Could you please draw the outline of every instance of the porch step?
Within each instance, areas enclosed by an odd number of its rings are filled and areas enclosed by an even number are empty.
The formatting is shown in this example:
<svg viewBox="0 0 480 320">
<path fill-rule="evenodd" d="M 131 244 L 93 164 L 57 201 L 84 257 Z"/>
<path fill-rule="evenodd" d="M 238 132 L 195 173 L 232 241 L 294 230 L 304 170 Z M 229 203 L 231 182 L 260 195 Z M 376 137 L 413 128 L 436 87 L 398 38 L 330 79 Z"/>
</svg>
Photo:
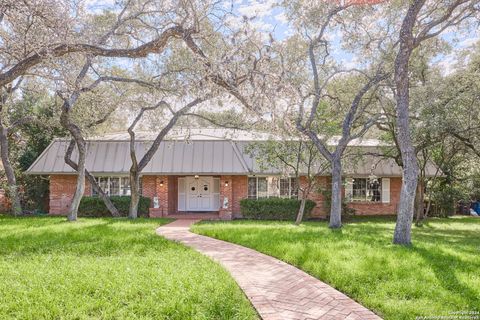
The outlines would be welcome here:
<svg viewBox="0 0 480 320">
<path fill-rule="evenodd" d="M 188 213 L 168 214 L 163 217 L 169 218 L 180 219 L 194 219 L 199 220 L 197 219 L 204 220 L 218 220 L 220 219 L 219 214 L 218 212 L 214 213 Z"/>
</svg>

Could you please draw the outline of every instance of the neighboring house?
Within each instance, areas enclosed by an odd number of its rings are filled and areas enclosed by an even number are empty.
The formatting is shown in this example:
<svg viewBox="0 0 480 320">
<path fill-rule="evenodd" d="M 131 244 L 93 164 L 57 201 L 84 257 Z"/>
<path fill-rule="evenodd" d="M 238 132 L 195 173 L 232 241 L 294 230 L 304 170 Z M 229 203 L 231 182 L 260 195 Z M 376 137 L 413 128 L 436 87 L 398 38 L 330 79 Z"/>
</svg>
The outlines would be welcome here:
<svg viewBox="0 0 480 320">
<path fill-rule="evenodd" d="M 202 212 L 215 213 L 222 219 L 229 219 L 240 216 L 240 200 L 246 198 L 255 199 L 269 197 L 297 197 L 295 177 L 285 177 L 281 171 L 274 168 L 262 171 L 256 161 L 248 153 L 244 152 L 244 147 L 253 141 L 264 141 L 270 139 L 268 135 L 255 133 L 212 129 L 196 129 L 187 132 L 174 131 L 162 144 L 150 162 L 142 172 L 141 185 L 143 195 L 152 198 L 152 206 L 149 214 L 155 217 Z M 357 214 L 368 215 L 390 215 L 396 213 L 401 187 L 401 168 L 397 166 L 393 160 L 364 155 L 345 165 L 345 185 L 344 194 L 350 208 L 355 209 Z M 110 195 L 130 195 L 129 176 L 130 160 L 128 135 L 120 134 L 88 140 L 86 167 L 98 180 L 101 187 Z M 31 166 L 26 173 L 50 176 L 50 214 L 66 214 L 75 190 L 76 178 L 75 172 L 64 162 L 64 155 L 68 144 L 67 140 L 55 139 Z M 349 147 L 356 152 L 371 152 L 379 149 L 383 145 L 378 140 L 353 140 Z M 324 196 L 315 190 L 309 197 L 318 204 L 311 215 L 315 217 L 327 216 L 328 210 Z M 154 134 L 137 134 L 136 152 L 140 159 L 153 140 Z M 327 175 L 318 177 L 320 185 L 327 190 L 330 186 L 330 179 Z M 434 166 L 428 166 L 426 175 L 433 176 L 435 172 Z M 88 182 L 84 195 L 93 196 L 91 187 Z M 305 183 L 305 177 L 300 177 L 300 183 Z M 78 156 L 74 152 L 73 159 Z"/>
</svg>

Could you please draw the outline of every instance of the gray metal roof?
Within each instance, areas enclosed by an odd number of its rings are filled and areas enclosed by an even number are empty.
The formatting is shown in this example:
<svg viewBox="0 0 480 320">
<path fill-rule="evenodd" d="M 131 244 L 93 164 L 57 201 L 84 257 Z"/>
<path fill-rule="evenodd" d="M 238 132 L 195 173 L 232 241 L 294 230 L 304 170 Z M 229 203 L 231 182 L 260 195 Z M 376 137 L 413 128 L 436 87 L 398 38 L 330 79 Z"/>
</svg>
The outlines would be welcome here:
<svg viewBox="0 0 480 320">
<path fill-rule="evenodd" d="M 193 141 L 188 143 L 181 141 L 164 141 L 145 168 L 142 174 L 219 174 L 245 174 L 249 173 L 243 158 L 235 144 L 230 141 Z M 87 147 L 86 168 L 93 174 L 103 173 L 116 174 L 125 174 L 129 172 L 131 164 L 128 141 L 87 141 Z M 75 172 L 64 161 L 64 157 L 69 141 L 56 139 L 52 142 L 26 172 L 30 174 L 62 174 Z M 152 142 L 136 142 L 136 153 L 139 161 Z M 77 160 L 78 155 L 76 148 L 72 155 L 72 159 Z"/>
<path fill-rule="evenodd" d="M 145 175 L 154 174 L 177 175 L 209 174 L 213 175 L 222 174 L 236 175 L 257 174 L 283 174 L 278 168 L 260 168 L 256 160 L 243 151 L 248 141 L 216 140 L 193 140 L 189 141 L 175 140 L 170 140 L 162 142 L 158 150 L 142 172 Z M 129 141 L 113 140 L 89 140 L 87 144 L 86 168 L 93 174 L 128 174 L 131 164 L 129 152 Z M 64 157 L 69 141 L 56 138 L 36 160 L 27 171 L 28 174 L 39 174 L 43 175 L 58 174 L 67 174 L 76 173 L 64 161 Z M 402 176 L 402 170 L 392 159 L 381 159 L 371 156 L 356 156 L 355 159 L 349 158 L 345 159 L 344 170 L 346 175 L 358 175 L 367 176 L 373 174 L 377 176 Z M 145 153 L 152 141 L 138 141 L 136 145 L 136 153 L 139 160 Z M 436 168 L 430 164 L 427 168 L 427 176 L 434 176 Z M 78 154 L 75 148 L 72 158 L 77 161 Z"/>
</svg>

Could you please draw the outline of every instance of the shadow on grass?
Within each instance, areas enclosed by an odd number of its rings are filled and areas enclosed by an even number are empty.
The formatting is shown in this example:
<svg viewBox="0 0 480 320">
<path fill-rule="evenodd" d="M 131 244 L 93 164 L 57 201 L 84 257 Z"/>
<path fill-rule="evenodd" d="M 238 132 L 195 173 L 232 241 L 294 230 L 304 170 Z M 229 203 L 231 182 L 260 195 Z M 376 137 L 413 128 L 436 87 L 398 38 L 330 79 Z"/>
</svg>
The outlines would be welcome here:
<svg viewBox="0 0 480 320">
<path fill-rule="evenodd" d="M 19 218 L 0 218 L 0 241 L 2 245 L 0 249 L 0 256 L 16 255 L 14 256 L 44 253 L 54 253 L 58 252 L 79 255 L 111 256 L 120 253 L 140 253 L 152 250 L 160 250 L 175 245 L 163 238 L 155 235 L 155 227 L 165 223 L 170 220 L 157 220 L 141 219 L 131 220 L 124 218 L 113 219 L 109 218 L 98 219 L 83 218 L 76 222 L 69 222 L 62 218 L 40 218 L 30 219 L 26 217 Z"/>
<path fill-rule="evenodd" d="M 419 254 L 433 271 L 441 286 L 447 290 L 455 293 L 465 298 L 465 300 L 469 303 L 471 308 L 480 308 L 480 297 L 477 292 L 470 287 L 462 283 L 456 276 L 456 267 L 461 268 L 459 271 L 467 273 L 475 273 L 480 271 L 480 262 L 459 263 L 459 258 L 457 257 L 443 252 L 439 249 L 427 249 L 418 247 L 413 250 Z"/>
</svg>

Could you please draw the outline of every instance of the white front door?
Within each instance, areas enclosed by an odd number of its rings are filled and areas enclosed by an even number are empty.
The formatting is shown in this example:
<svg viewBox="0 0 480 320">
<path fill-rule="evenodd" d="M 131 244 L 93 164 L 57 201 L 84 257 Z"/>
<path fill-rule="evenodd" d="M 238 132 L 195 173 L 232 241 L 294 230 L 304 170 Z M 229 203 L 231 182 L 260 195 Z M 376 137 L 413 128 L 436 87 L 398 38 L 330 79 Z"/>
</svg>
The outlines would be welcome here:
<svg viewBox="0 0 480 320">
<path fill-rule="evenodd" d="M 213 211 L 212 200 L 213 177 L 201 177 L 197 178 L 193 177 L 187 177 L 187 211 Z"/>
</svg>

